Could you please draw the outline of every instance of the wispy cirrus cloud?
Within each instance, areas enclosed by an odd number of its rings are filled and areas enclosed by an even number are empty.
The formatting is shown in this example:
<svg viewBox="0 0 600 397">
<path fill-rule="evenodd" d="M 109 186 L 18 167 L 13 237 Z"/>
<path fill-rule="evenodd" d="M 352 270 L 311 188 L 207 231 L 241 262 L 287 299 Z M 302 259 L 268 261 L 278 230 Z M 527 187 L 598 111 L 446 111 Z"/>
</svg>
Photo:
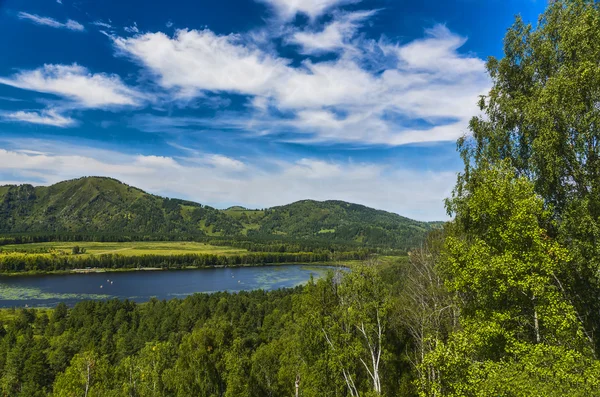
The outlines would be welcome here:
<svg viewBox="0 0 600 397">
<path fill-rule="evenodd" d="M 92 73 L 84 67 L 76 64 L 68 65 L 55 65 L 47 64 L 37 69 L 21 71 L 10 77 L 0 77 L 0 84 L 7 85 L 27 90 L 56 95 L 72 101 L 76 106 L 84 108 L 102 108 L 114 106 L 135 106 L 140 104 L 143 99 L 144 95 L 125 85 L 119 76 L 100 73 Z"/>
<path fill-rule="evenodd" d="M 91 24 L 96 26 L 108 29 L 112 29 L 114 27 L 109 23 L 105 22 L 101 20 L 98 20 L 91 23 Z"/>
<path fill-rule="evenodd" d="M 60 22 L 55 19 L 25 12 L 19 12 L 18 15 L 19 19 L 27 20 L 36 24 L 40 25 L 49 26 L 55 28 L 59 28 L 66 29 L 74 31 L 84 31 L 85 29 L 83 25 L 76 21 L 69 19 L 65 22 Z"/>
<path fill-rule="evenodd" d="M 136 22 L 134 22 L 133 25 L 124 27 L 124 30 L 128 33 L 135 34 L 139 33 L 139 29 Z"/>
<path fill-rule="evenodd" d="M 0 117 L 6 120 L 13 121 L 22 122 L 45 125 L 57 127 L 68 127 L 76 125 L 78 123 L 74 119 L 60 115 L 57 111 L 53 109 L 41 111 L 26 111 L 8 112 L 0 115 Z"/>
</svg>

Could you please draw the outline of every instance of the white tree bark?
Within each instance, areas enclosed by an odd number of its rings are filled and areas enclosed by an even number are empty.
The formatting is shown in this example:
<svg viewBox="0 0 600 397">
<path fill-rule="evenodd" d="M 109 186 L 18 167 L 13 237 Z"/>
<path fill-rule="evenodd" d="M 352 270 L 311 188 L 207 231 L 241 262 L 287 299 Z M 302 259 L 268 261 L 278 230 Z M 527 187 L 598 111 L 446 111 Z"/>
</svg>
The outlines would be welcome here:
<svg viewBox="0 0 600 397">
<path fill-rule="evenodd" d="M 90 383 L 91 373 L 90 375 L 92 363 L 90 359 L 88 358 L 86 361 L 87 372 L 86 377 L 85 393 L 84 396 L 87 397 L 88 395 Z"/>
</svg>

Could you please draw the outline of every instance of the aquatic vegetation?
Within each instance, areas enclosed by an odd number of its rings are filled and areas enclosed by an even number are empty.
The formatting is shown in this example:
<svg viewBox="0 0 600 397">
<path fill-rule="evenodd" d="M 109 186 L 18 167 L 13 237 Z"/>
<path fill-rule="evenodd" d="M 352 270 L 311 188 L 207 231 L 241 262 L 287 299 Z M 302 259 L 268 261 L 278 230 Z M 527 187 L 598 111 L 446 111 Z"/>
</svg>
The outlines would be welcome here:
<svg viewBox="0 0 600 397">
<path fill-rule="evenodd" d="M 111 295 L 103 294 L 85 294 L 65 293 L 47 292 L 35 287 L 27 287 L 6 285 L 0 283 L 0 301 L 7 300 L 5 301 L 34 300 L 82 300 L 87 299 L 102 300 L 111 298 Z"/>
</svg>

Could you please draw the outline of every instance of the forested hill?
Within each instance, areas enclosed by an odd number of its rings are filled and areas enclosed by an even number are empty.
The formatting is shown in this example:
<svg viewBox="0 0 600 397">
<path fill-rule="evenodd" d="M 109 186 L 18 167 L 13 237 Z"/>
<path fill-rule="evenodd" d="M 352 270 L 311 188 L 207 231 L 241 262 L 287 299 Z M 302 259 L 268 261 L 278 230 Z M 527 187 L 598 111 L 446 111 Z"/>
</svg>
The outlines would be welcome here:
<svg viewBox="0 0 600 397">
<path fill-rule="evenodd" d="M 262 210 L 250 210 L 238 207 L 221 210 L 189 201 L 159 197 L 122 183 L 114 179 L 101 177 L 87 177 L 61 182 L 51 186 L 12 185 L 0 186 L 0 234 L 87 233 L 104 234 L 167 235 L 198 235 L 231 237 L 240 236 L 271 238 L 316 239 L 400 248 L 406 248 L 421 241 L 427 231 L 437 226 L 436 223 L 419 222 L 395 214 L 341 201 L 331 201 L 321 202 L 306 200 L 283 206 Z"/>
<path fill-rule="evenodd" d="M 303 200 L 288 205 L 275 207 L 262 211 L 254 211 L 231 209 L 224 211 L 229 215 L 245 223 L 248 221 L 256 227 L 255 231 L 249 231 L 250 234 L 283 235 L 302 237 L 315 237 L 340 241 L 350 241 L 396 246 L 402 245 L 413 246 L 419 243 L 427 231 L 439 224 L 433 223 L 419 222 L 396 214 L 342 201 L 325 201 Z"/>
</svg>

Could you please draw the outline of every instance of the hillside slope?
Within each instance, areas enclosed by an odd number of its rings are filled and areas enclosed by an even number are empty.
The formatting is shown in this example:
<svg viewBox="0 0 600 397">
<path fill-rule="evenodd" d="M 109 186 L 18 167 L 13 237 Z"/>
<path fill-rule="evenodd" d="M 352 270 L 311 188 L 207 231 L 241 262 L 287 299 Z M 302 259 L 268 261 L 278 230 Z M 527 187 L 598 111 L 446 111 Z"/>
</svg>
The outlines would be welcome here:
<svg viewBox="0 0 600 397">
<path fill-rule="evenodd" d="M 294 239 L 318 239 L 360 243 L 365 245 L 408 246 L 418 243 L 427 231 L 437 226 L 435 223 L 419 222 L 395 214 L 341 201 L 328 201 L 322 202 L 307 200 L 264 210 L 250 210 L 240 207 L 232 207 L 226 210 L 219 210 L 193 202 L 155 196 L 110 178 L 87 177 L 61 182 L 51 186 L 34 187 L 30 185 L 18 185 L 0 186 L 0 233 L 87 233 L 164 235 L 169 234 L 186 234 L 233 237 L 242 236 L 261 238 L 276 236 Z"/>
<path fill-rule="evenodd" d="M 307 238 L 312 237 L 322 238 L 338 241 L 354 241 L 371 245 L 384 245 L 388 246 L 413 245 L 421 241 L 425 233 L 435 227 L 436 223 L 419 222 L 396 214 L 374 209 L 361 205 L 338 201 L 325 201 L 303 200 L 287 205 L 275 207 L 262 211 L 245 210 L 237 208 L 232 208 L 224 211 L 237 219 L 249 229 L 247 234 L 256 236 L 273 235 L 290 236 Z"/>
<path fill-rule="evenodd" d="M 87 177 L 63 182 L 46 187 L 34 187 L 30 185 L 6 186 L 0 188 L 0 233 L 44 233 L 59 232 L 82 233 L 101 233 L 176 234 L 205 232 L 228 235 L 238 234 L 243 229 L 240 224 L 220 211 L 207 206 L 181 200 L 164 198 L 149 194 L 110 178 Z"/>
</svg>

